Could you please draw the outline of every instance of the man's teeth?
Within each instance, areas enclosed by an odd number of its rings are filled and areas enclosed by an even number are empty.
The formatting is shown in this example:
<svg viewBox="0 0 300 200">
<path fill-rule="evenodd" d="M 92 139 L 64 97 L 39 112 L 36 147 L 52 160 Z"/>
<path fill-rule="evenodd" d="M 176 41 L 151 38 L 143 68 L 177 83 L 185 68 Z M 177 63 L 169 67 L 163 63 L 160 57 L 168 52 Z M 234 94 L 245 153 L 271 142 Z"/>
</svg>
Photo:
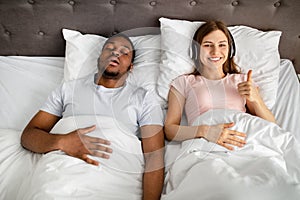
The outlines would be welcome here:
<svg viewBox="0 0 300 200">
<path fill-rule="evenodd" d="M 215 58 L 208 58 L 213 61 L 217 61 L 221 59 L 222 58 L 219 57 Z"/>
</svg>

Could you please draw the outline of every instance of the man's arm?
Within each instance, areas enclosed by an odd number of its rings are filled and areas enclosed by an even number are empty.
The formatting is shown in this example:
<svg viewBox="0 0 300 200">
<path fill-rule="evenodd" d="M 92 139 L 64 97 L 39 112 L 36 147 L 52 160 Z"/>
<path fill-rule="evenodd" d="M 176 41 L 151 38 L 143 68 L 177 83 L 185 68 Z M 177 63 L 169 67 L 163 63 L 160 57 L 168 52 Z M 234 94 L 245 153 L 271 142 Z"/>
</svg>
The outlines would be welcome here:
<svg viewBox="0 0 300 200">
<path fill-rule="evenodd" d="M 97 144 L 104 144 L 108 145 L 111 143 L 109 141 L 98 138 L 90 137 L 84 135 L 86 134 L 94 130 L 95 130 L 95 126 L 84 128 L 78 129 L 66 134 L 48 134 L 54 126 L 59 120 L 60 118 L 56 116 L 49 113 L 43 111 L 39 111 L 31 120 L 24 130 L 21 137 L 21 143 L 23 147 L 31 151 L 38 153 L 45 153 L 56 150 L 62 150 L 68 155 L 79 158 L 91 164 L 97 165 L 100 164 L 96 161 L 91 159 L 87 156 L 89 154 L 105 158 L 109 158 L 109 156 L 103 152 L 111 153 L 113 151 L 111 149 Z"/>
<path fill-rule="evenodd" d="M 39 111 L 31 120 L 28 125 L 27 125 L 23 131 L 21 138 L 21 143 L 23 147 L 31 151 L 38 153 L 46 153 L 55 150 L 59 150 L 60 148 L 59 142 L 60 138 L 58 135 L 50 134 L 49 133 L 50 131 L 59 120 L 60 119 L 59 117 L 43 111 Z"/>
<path fill-rule="evenodd" d="M 162 192 L 164 180 L 164 138 L 163 127 L 158 125 L 146 125 L 141 127 L 142 141 L 142 146 L 144 154 L 145 164 L 145 169 L 143 177 L 143 200 L 159 200 Z"/>
</svg>

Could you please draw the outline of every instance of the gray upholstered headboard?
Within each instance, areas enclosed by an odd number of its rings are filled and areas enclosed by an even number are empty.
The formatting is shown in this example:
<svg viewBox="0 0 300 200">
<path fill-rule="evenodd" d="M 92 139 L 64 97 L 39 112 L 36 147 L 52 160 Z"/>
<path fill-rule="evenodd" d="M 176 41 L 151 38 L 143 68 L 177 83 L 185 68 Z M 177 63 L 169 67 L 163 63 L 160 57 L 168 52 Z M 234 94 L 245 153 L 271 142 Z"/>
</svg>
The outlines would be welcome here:
<svg viewBox="0 0 300 200">
<path fill-rule="evenodd" d="M 263 30 L 279 30 L 283 31 L 280 44 L 280 52 L 282 58 L 288 58 L 292 60 L 298 73 L 300 73 L 300 0 L 0 0 L 0 55 L 56 56 L 64 56 L 64 41 L 61 32 L 62 28 L 76 29 L 84 33 L 96 33 L 104 36 L 108 36 L 118 32 L 140 27 L 158 27 L 159 23 L 158 18 L 162 16 L 172 18 L 192 20 L 206 20 L 215 19 L 222 20 L 229 25 L 248 25 Z"/>
</svg>

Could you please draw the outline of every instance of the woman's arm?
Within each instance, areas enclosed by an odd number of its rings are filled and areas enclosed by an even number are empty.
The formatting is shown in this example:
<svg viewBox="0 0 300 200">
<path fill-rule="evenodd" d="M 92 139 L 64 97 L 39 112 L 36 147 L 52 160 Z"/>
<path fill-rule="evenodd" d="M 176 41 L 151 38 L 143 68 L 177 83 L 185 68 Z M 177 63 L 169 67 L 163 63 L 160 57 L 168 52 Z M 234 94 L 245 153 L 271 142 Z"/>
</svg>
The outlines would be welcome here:
<svg viewBox="0 0 300 200">
<path fill-rule="evenodd" d="M 249 70 L 248 74 L 247 75 L 247 81 L 238 84 L 238 88 L 240 95 L 245 97 L 246 99 L 246 104 L 250 113 L 257 116 L 269 121 L 272 122 L 277 123 L 273 114 L 267 107 L 261 97 L 258 88 L 253 85 L 252 80 L 252 70 Z"/>
<path fill-rule="evenodd" d="M 227 129 L 234 125 L 233 123 L 225 124 L 219 124 L 210 126 L 206 125 L 194 126 L 181 126 L 180 123 L 184 105 L 185 103 L 185 97 L 178 92 L 174 87 L 171 87 L 168 98 L 168 109 L 165 122 L 165 135 L 168 140 L 182 141 L 195 138 L 203 138 L 207 140 L 218 144 L 230 150 L 233 150 L 233 147 L 230 145 L 241 147 L 245 144 L 245 140 L 246 134 L 242 133 L 233 130 Z M 238 137 L 245 137 L 242 139 Z"/>
<path fill-rule="evenodd" d="M 248 100 L 245 102 L 247 102 L 246 104 L 250 113 L 257 116 L 269 121 L 272 122 L 276 123 L 276 122 L 275 118 L 273 114 L 266 106 L 260 96 L 259 97 L 256 101 L 254 101 L 252 102 Z M 256 90 L 258 90 L 257 88 Z"/>
<path fill-rule="evenodd" d="M 197 126 L 180 126 L 181 119 L 185 102 L 185 97 L 181 94 L 173 87 L 171 87 L 169 92 L 168 99 L 168 108 L 166 117 L 165 122 L 164 131 L 167 139 L 169 140 L 182 141 L 195 138 L 199 138 L 200 136 L 198 132 L 201 132 Z"/>
</svg>

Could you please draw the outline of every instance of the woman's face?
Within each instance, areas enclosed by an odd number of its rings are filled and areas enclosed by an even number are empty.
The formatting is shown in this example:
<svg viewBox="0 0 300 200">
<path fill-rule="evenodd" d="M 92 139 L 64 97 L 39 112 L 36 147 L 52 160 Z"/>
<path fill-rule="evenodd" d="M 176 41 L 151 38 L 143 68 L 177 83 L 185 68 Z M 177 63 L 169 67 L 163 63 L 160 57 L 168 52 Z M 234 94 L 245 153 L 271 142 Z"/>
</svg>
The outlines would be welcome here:
<svg viewBox="0 0 300 200">
<path fill-rule="evenodd" d="M 225 63 L 228 57 L 229 49 L 228 40 L 225 34 L 220 30 L 217 30 L 210 33 L 204 37 L 202 42 L 200 46 L 200 60 L 202 64 L 203 67 L 207 67 L 215 69 L 217 68 L 221 68 L 221 70 L 224 63 Z"/>
</svg>

